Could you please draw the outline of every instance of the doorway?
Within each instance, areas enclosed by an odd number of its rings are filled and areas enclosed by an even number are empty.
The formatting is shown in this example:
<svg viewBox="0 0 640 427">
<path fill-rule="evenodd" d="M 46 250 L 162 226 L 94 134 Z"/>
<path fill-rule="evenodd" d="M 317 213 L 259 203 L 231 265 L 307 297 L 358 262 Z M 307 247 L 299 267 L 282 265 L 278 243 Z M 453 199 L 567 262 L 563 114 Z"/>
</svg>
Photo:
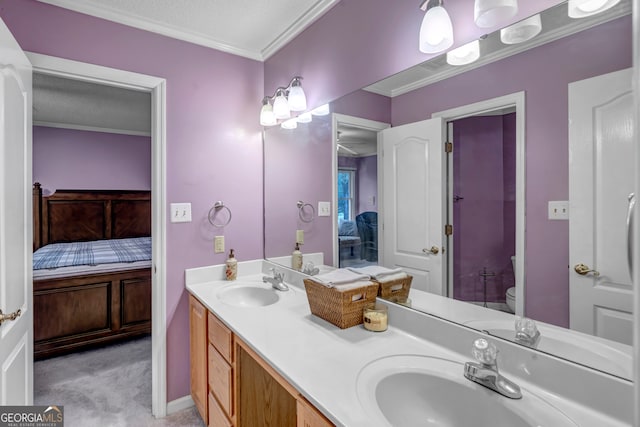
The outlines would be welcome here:
<svg viewBox="0 0 640 427">
<path fill-rule="evenodd" d="M 121 88 L 151 92 L 151 189 L 153 196 L 151 203 L 152 251 L 152 336 L 152 414 L 157 417 L 164 417 L 167 413 L 166 390 L 166 312 L 165 304 L 166 286 L 165 276 L 166 272 L 165 228 L 166 214 L 164 207 L 166 195 L 165 171 L 166 135 L 166 83 L 164 79 L 55 57 L 27 52 L 27 57 L 32 64 L 34 72 Z"/>
</svg>

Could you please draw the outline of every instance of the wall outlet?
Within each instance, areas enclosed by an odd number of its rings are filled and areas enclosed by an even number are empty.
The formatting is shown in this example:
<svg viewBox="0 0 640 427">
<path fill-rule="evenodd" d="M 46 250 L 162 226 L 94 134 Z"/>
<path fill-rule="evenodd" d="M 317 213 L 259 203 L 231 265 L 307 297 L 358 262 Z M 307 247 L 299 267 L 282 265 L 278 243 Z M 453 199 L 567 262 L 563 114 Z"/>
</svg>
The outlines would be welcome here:
<svg viewBox="0 0 640 427">
<path fill-rule="evenodd" d="M 300 244 L 304 244 L 304 230 L 296 230 L 296 243 Z"/>
<path fill-rule="evenodd" d="M 569 220 L 569 201 L 548 201 L 548 220 Z"/>
<path fill-rule="evenodd" d="M 225 250 L 225 243 L 224 236 L 215 236 L 214 241 L 214 253 L 223 253 Z"/>
<path fill-rule="evenodd" d="M 187 222 L 192 222 L 191 207 L 191 203 L 171 203 L 170 208 L 170 220 L 172 223 Z"/>
<path fill-rule="evenodd" d="M 318 216 L 330 216 L 330 209 L 331 203 L 329 202 L 318 202 Z"/>
</svg>

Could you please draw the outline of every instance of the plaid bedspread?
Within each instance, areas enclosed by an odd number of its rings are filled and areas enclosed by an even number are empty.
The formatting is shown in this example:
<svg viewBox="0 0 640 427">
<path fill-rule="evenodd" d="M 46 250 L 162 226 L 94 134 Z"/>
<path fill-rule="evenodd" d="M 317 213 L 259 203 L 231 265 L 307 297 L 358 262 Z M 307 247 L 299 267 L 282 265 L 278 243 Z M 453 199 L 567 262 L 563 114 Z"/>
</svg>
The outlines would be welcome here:
<svg viewBox="0 0 640 427">
<path fill-rule="evenodd" d="M 152 255 L 151 244 L 151 237 L 104 240 L 85 242 L 59 243 L 47 245 L 37 250 L 33 256 L 33 270 L 52 269 L 69 266 L 90 265 L 151 260 Z"/>
</svg>

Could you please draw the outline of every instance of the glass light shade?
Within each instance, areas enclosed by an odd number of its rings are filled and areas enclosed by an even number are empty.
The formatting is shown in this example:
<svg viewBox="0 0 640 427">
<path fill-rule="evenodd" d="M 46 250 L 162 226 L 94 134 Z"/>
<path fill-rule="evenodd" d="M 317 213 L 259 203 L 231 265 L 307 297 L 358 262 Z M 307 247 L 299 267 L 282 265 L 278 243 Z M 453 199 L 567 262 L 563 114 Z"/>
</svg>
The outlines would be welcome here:
<svg viewBox="0 0 640 427">
<path fill-rule="evenodd" d="M 477 60 L 480 56 L 479 44 L 479 40 L 475 40 L 473 41 L 448 52 L 447 51 L 446 57 L 447 63 L 451 65 L 457 66 L 462 65 L 469 64 Z"/>
<path fill-rule="evenodd" d="M 263 126 L 271 126 L 276 125 L 277 121 L 273 112 L 273 106 L 269 103 L 265 103 L 262 107 L 260 115 L 260 124 Z"/>
<path fill-rule="evenodd" d="M 306 98 L 305 94 L 301 86 L 297 85 L 293 85 L 289 91 L 288 101 L 289 103 L 289 107 L 291 111 L 303 111 L 307 109 L 307 105 Z"/>
<path fill-rule="evenodd" d="M 330 112 L 329 104 L 325 104 L 316 108 L 311 111 L 311 114 L 317 116 L 325 116 L 329 114 Z"/>
<path fill-rule="evenodd" d="M 274 101 L 273 107 L 273 111 L 276 119 L 288 119 L 291 117 L 290 112 L 290 108 L 287 99 L 284 94 L 285 91 L 279 90 L 277 95 Z"/>
<path fill-rule="evenodd" d="M 298 123 L 308 123 L 312 121 L 312 116 L 311 112 L 307 112 L 300 114 L 296 119 Z"/>
<path fill-rule="evenodd" d="M 501 29 L 500 34 L 501 41 L 506 44 L 518 44 L 529 40 L 539 34 L 542 28 L 541 19 L 540 15 L 538 14 L 517 23 L 503 29 Z"/>
<path fill-rule="evenodd" d="M 477 26 L 483 28 L 487 28 L 494 27 L 511 18 L 517 14 L 518 10 L 518 5 L 517 0 L 475 0 L 474 7 L 474 20 Z"/>
<path fill-rule="evenodd" d="M 281 127 L 284 129 L 296 129 L 297 127 L 297 121 L 294 117 L 294 119 L 290 119 L 285 121 L 281 123 Z"/>
<path fill-rule="evenodd" d="M 441 6 L 436 6 L 427 10 L 423 19 L 420 30 L 419 43 L 419 50 L 424 53 L 436 53 L 448 49 L 453 43 L 453 28 L 451 20 L 446 10 Z"/>
<path fill-rule="evenodd" d="M 582 18 L 600 13 L 618 4 L 620 0 L 569 0 L 568 7 L 568 16 L 572 18 Z"/>
</svg>

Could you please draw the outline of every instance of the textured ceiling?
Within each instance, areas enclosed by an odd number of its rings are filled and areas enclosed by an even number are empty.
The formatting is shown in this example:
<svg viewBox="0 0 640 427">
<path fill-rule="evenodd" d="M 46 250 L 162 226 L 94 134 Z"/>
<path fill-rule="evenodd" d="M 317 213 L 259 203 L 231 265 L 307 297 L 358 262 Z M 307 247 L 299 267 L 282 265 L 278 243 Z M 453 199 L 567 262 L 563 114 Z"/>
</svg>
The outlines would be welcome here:
<svg viewBox="0 0 640 427">
<path fill-rule="evenodd" d="M 266 59 L 302 31 L 340 0 L 37 0 L 46 3 L 183 40 L 258 60 Z"/>
</svg>

